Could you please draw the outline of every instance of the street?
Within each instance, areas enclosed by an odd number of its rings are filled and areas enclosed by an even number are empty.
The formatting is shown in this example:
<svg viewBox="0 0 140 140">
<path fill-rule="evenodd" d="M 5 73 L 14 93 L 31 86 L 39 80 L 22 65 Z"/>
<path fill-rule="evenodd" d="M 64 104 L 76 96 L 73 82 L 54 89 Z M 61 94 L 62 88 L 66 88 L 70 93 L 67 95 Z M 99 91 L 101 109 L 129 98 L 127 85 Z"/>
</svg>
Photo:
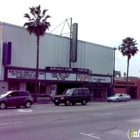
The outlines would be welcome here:
<svg viewBox="0 0 140 140">
<path fill-rule="evenodd" d="M 132 127 L 137 132 L 140 128 L 140 101 L 130 101 L 128 102 L 118 102 L 120 103 L 113 102 L 109 103 L 105 102 L 91 102 L 84 106 L 80 104 L 76 104 L 76 106 L 68 106 L 62 105 L 56 106 L 53 104 L 42 104 L 32 105 L 32 107 L 28 109 L 22 107 L 18 109 L 14 108 L 9 108 L 4 110 L 0 110 L 0 140 L 100 140 L 98 139 L 105 140 L 129 140 L 127 134 Z M 135 140 L 140 139 L 140 137 L 136 138 L 131 138 Z"/>
</svg>

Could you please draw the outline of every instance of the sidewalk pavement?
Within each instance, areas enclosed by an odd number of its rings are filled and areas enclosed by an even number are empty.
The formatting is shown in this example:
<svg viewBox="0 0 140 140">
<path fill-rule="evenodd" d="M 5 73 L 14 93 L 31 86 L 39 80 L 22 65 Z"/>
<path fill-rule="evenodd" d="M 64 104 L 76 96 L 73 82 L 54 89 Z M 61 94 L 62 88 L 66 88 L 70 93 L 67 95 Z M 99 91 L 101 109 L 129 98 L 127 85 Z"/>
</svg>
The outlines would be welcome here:
<svg viewBox="0 0 140 140">
<path fill-rule="evenodd" d="M 36 103 L 33 104 L 51 104 L 52 102 L 50 98 L 51 97 L 39 97 L 37 98 L 38 102 Z M 98 99 L 94 100 L 96 99 L 91 99 L 90 104 L 92 102 L 96 103 L 97 102 L 107 102 L 107 100 L 105 99 L 100 99 L 96 100 Z M 140 101 L 140 99 L 131 99 L 131 101 Z"/>
</svg>

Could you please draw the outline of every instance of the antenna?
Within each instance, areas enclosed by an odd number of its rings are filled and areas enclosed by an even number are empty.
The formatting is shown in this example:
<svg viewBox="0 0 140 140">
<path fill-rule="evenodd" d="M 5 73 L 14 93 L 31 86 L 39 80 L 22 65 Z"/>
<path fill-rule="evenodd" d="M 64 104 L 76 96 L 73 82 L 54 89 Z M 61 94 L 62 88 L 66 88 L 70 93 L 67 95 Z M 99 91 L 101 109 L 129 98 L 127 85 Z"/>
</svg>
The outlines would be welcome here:
<svg viewBox="0 0 140 140">
<path fill-rule="evenodd" d="M 73 33 L 72 28 L 72 18 L 68 18 L 70 19 L 67 19 L 60 24 L 54 29 L 49 33 L 51 33 L 63 24 L 63 27 L 61 32 L 60 35 L 61 36 L 65 34 L 66 36 L 68 34 L 70 38 L 70 49 L 69 62 L 69 66 L 71 69 L 71 51 L 72 37 L 72 33 L 73 35 L 72 31 Z M 71 31 L 67 33 L 63 33 L 64 28 L 66 24 L 66 22 L 70 30 Z"/>
<path fill-rule="evenodd" d="M 62 35 L 69 36 L 71 39 L 71 33 L 72 29 L 71 31 L 72 28 L 72 18 L 69 18 L 67 19 L 60 24 L 49 33 L 51 33 L 55 30 L 62 25 L 63 25 L 60 35 L 61 37 Z M 63 33 L 63 31 L 66 25 L 66 22 L 70 30 L 70 32 L 66 33 Z"/>
</svg>

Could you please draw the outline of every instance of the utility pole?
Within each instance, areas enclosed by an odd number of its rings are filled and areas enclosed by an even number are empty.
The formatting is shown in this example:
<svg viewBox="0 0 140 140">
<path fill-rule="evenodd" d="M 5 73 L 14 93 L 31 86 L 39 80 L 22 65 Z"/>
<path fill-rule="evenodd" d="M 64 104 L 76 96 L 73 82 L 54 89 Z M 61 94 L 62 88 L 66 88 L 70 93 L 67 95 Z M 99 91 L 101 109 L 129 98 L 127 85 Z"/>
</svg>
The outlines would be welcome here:
<svg viewBox="0 0 140 140">
<path fill-rule="evenodd" d="M 113 60 L 113 80 L 112 91 L 112 95 L 114 95 L 115 83 L 115 52 L 117 48 L 114 47 L 113 50 L 113 57 L 114 55 Z"/>
</svg>

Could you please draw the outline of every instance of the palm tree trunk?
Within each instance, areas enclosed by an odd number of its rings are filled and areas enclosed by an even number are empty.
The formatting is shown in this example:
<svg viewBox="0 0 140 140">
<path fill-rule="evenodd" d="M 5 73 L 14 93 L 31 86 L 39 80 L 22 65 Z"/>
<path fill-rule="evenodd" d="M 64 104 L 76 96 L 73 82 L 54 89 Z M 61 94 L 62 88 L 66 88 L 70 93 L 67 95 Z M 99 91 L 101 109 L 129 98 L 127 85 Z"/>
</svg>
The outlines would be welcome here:
<svg viewBox="0 0 140 140">
<path fill-rule="evenodd" d="M 125 92 L 127 95 L 128 91 L 128 81 L 129 69 L 129 62 L 130 58 L 128 56 L 127 61 L 127 71 L 126 84 L 126 90 Z"/>
<path fill-rule="evenodd" d="M 38 76 L 39 62 L 39 34 L 37 37 L 37 50 L 36 63 L 36 80 L 35 91 L 34 98 L 34 102 L 37 102 L 38 88 Z"/>
</svg>

